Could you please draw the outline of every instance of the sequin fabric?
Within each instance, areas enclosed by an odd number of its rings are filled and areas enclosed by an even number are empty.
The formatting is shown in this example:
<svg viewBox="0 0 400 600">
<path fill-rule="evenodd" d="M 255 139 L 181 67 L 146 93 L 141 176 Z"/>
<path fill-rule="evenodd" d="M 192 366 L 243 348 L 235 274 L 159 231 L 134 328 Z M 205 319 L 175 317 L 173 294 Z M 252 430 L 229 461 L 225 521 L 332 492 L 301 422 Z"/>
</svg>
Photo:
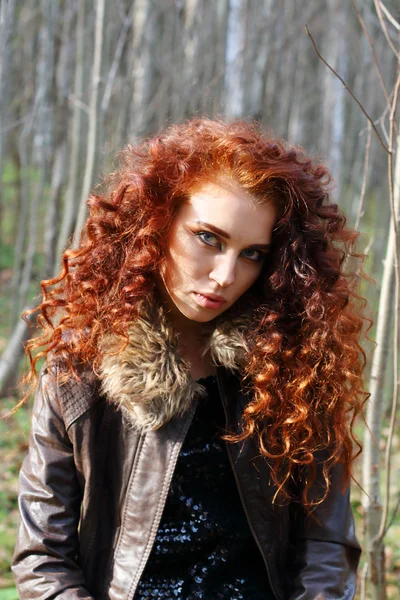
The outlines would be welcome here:
<svg viewBox="0 0 400 600">
<path fill-rule="evenodd" d="M 153 548 L 135 594 L 135 600 L 142 599 L 215 600 L 219 599 L 240 600 L 269 600 L 274 598 L 267 582 L 266 569 L 259 550 L 250 531 L 237 488 L 224 441 L 219 438 L 225 424 L 225 417 L 215 378 L 209 377 L 200 381 L 207 387 L 207 398 L 199 404 L 180 452 Z"/>
</svg>

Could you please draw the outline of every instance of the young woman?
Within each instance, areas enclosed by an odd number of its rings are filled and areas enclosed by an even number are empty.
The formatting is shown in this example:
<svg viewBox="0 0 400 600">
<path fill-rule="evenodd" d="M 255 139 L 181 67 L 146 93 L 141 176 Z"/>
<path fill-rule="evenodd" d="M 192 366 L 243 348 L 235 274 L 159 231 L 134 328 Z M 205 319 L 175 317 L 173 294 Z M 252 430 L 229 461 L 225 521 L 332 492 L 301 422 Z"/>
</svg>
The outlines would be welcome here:
<svg viewBox="0 0 400 600">
<path fill-rule="evenodd" d="M 173 126 L 137 147 L 128 146 L 121 154 L 121 166 L 110 178 L 103 194 L 89 197 L 90 212 L 78 249 L 64 251 L 61 275 L 42 283 L 44 295 L 38 320 L 43 332 L 26 347 L 31 360 L 30 379 L 36 387 L 30 446 L 20 474 L 21 524 L 12 567 L 21 599 L 156 599 L 305 600 L 353 599 L 360 548 L 355 536 L 349 498 L 350 467 L 354 457 L 352 424 L 365 398 L 361 376 L 366 357 L 359 343 L 365 321 L 355 287 L 363 256 L 354 252 L 357 233 L 345 226 L 345 218 L 328 197 L 329 173 L 324 166 L 312 162 L 302 151 L 263 134 L 256 124 L 196 119 Z M 36 385 L 35 365 L 42 356 L 47 358 Z"/>
</svg>

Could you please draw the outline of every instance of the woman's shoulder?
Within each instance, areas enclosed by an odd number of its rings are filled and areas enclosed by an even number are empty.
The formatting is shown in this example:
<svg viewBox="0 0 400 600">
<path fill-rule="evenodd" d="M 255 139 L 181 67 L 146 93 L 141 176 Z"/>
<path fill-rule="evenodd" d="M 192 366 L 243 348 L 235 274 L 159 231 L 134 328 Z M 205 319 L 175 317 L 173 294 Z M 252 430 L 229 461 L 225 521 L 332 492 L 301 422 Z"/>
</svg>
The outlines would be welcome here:
<svg viewBox="0 0 400 600">
<path fill-rule="evenodd" d="M 50 390 L 49 397 L 53 397 L 58 404 L 66 429 L 67 429 L 83 415 L 89 411 L 101 399 L 100 390 L 100 382 L 91 365 L 73 365 L 73 371 L 69 368 L 64 360 L 52 358 L 47 360 L 39 375 L 41 381 L 41 385 Z"/>
</svg>

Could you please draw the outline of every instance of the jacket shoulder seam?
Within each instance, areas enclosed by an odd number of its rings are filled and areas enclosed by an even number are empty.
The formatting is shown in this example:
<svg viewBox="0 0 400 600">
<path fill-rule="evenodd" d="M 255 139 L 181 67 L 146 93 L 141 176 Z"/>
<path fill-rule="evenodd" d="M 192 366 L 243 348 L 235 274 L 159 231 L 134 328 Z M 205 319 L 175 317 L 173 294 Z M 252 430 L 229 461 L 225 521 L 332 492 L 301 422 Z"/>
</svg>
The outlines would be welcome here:
<svg viewBox="0 0 400 600">
<path fill-rule="evenodd" d="M 71 376 L 65 381 L 59 381 L 59 372 L 50 366 L 46 370 L 48 374 L 54 377 L 59 405 L 66 430 L 82 416 L 93 406 L 98 402 L 100 398 L 98 390 L 98 384 L 92 373 L 90 376 L 84 374 L 79 382 Z"/>
</svg>

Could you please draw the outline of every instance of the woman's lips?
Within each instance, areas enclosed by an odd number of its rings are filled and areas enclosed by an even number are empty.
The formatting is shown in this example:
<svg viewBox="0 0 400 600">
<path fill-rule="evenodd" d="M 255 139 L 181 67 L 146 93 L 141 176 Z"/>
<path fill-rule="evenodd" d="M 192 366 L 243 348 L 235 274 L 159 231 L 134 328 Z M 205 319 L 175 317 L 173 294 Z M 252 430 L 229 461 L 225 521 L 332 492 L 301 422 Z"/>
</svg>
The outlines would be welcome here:
<svg viewBox="0 0 400 600">
<path fill-rule="evenodd" d="M 205 308 L 216 309 L 221 307 L 226 301 L 225 299 L 220 298 L 219 300 L 217 296 L 212 296 L 212 297 L 204 295 L 200 293 L 195 292 L 194 295 L 197 302 L 201 307 Z"/>
</svg>

